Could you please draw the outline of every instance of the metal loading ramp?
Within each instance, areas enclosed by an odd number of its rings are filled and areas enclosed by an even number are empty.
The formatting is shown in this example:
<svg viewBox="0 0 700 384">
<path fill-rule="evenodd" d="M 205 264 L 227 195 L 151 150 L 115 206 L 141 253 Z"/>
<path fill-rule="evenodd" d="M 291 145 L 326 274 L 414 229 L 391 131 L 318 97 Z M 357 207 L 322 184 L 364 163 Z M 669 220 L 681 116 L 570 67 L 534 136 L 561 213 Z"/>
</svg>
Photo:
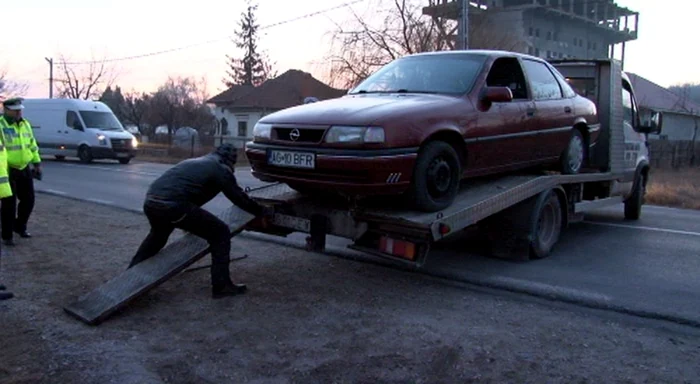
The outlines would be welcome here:
<svg viewBox="0 0 700 384">
<path fill-rule="evenodd" d="M 64 308 L 67 313 L 90 325 L 97 325 L 135 298 L 145 293 L 166 281 L 209 253 L 209 246 L 207 241 L 194 235 L 187 233 L 161 250 L 157 255 L 129 269 L 125 270 L 113 278 Z M 228 224 L 232 238 L 240 233 L 255 217 L 237 207 L 233 206 L 216 216 Z"/>
</svg>

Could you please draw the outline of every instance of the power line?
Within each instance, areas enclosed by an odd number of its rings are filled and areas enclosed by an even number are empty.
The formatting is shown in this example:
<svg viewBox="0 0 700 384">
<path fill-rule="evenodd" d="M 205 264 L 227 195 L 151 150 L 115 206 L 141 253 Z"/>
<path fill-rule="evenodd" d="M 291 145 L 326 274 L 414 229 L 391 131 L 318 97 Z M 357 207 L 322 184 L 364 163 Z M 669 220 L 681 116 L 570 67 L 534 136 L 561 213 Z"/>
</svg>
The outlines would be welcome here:
<svg viewBox="0 0 700 384">
<path fill-rule="evenodd" d="M 108 59 L 76 62 L 66 62 L 65 65 L 78 65 L 99 64 L 109 62 L 125 61 L 161 55 L 163 54 L 180 51 L 229 39 L 232 37 L 230 35 L 225 37 L 206 41 L 170 49 L 142 54 Z M 366 0 L 356 0 L 350 2 L 344 3 L 337 6 L 318 11 L 268 25 L 260 27 L 259 30 L 263 30 L 285 24 L 323 14 L 333 10 L 349 6 L 353 4 L 365 1 Z"/>
</svg>

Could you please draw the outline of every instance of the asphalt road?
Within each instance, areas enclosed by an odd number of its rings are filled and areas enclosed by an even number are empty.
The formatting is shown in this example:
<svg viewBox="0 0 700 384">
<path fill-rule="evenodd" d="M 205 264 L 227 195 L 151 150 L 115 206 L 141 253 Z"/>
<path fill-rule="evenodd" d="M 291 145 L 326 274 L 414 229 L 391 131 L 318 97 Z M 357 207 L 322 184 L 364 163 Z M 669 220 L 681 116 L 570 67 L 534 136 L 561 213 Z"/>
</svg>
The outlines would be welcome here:
<svg viewBox="0 0 700 384">
<path fill-rule="evenodd" d="M 425 273 L 582 304 L 686 323 L 700 327 L 700 313 L 697 306 L 700 295 L 700 212 L 649 206 L 644 207 L 642 219 L 636 222 L 623 221 L 622 206 L 604 209 L 587 215 L 585 223 L 576 224 L 566 230 L 553 255 L 545 260 L 523 263 L 508 262 L 481 256 L 476 246 L 478 239 L 468 234 L 450 240 L 434 249 L 424 269 Z M 135 162 L 126 166 L 111 162 L 102 162 L 86 165 L 71 161 L 60 162 L 48 160 L 44 162 L 44 179 L 35 184 L 37 190 L 138 210 L 150 181 L 167 169 L 169 165 Z M 389 263 L 345 249 L 348 242 L 342 239 L 329 238 L 329 253 L 374 262 Z M 236 174 L 242 187 L 255 187 L 263 185 L 249 174 L 249 170 L 242 168 Z M 215 213 L 230 205 L 223 196 L 219 196 L 204 207 Z M 263 237 L 295 246 L 303 246 L 304 234 L 295 234 L 285 240 L 259 235 Z"/>
</svg>

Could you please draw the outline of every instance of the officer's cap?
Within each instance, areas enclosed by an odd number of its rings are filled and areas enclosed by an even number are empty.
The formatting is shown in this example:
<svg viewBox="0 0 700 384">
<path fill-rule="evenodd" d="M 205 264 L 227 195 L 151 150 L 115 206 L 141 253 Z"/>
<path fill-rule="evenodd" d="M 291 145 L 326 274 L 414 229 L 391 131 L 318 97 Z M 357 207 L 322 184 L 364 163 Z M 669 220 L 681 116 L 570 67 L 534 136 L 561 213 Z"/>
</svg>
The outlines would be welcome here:
<svg viewBox="0 0 700 384">
<path fill-rule="evenodd" d="M 3 102 L 3 108 L 7 110 L 19 110 L 24 109 L 24 108 L 23 104 L 22 106 L 23 98 L 18 97 L 16 98 L 12 98 L 8 99 Z"/>
</svg>

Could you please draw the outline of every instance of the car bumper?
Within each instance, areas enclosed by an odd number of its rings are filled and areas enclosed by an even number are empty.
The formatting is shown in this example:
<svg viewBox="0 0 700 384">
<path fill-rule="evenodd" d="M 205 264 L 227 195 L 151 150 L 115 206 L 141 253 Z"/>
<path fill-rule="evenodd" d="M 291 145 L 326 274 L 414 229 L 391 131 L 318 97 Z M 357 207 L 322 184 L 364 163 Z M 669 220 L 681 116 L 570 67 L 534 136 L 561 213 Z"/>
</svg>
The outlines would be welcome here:
<svg viewBox="0 0 700 384">
<path fill-rule="evenodd" d="M 356 195 L 369 195 L 401 193 L 407 189 L 411 181 L 414 164 L 417 158 L 418 148 L 410 148 L 379 150 L 348 150 L 292 147 L 247 143 L 246 148 L 246 155 L 251 165 L 253 175 L 260 180 L 268 182 L 278 181 L 295 186 L 311 188 L 329 188 L 342 193 Z M 314 156 L 314 169 L 272 165 L 268 161 L 269 152 L 277 150 L 310 154 Z"/>
<path fill-rule="evenodd" d="M 90 150 L 92 157 L 96 159 L 116 159 L 131 158 L 135 157 L 136 150 L 132 149 L 117 149 L 106 147 L 92 147 Z"/>
</svg>

